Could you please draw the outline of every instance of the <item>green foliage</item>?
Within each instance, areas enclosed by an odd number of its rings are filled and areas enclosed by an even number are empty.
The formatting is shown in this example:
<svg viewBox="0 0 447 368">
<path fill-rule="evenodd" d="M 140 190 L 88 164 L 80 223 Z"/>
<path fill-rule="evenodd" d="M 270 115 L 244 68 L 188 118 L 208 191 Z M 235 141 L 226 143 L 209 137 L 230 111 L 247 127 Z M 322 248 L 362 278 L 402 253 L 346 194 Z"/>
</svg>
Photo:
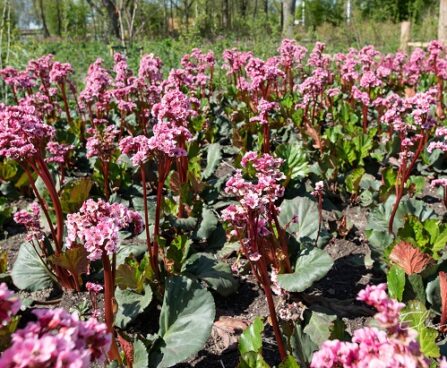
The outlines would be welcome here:
<svg viewBox="0 0 447 368">
<path fill-rule="evenodd" d="M 184 263 L 182 271 L 185 275 L 205 281 L 209 286 L 223 296 L 229 296 L 237 290 L 238 284 L 237 280 L 233 277 L 230 266 L 226 263 L 220 262 L 213 258 L 212 255 L 204 253 L 197 253 L 192 256 Z"/>
<path fill-rule="evenodd" d="M 436 343 L 438 333 L 436 329 L 427 326 L 426 322 L 429 315 L 429 311 L 425 307 L 423 303 L 417 300 L 408 302 L 406 306 L 401 313 L 401 320 L 407 323 L 418 332 L 418 339 L 422 353 L 426 355 L 427 357 L 436 358 L 440 356 L 440 352 L 439 347 Z"/>
<path fill-rule="evenodd" d="M 318 208 L 316 202 L 306 197 L 296 197 L 292 199 L 283 201 L 280 207 L 279 223 L 284 228 L 286 228 L 288 233 L 294 236 L 297 241 L 301 244 L 305 244 L 314 245 L 318 235 L 319 226 L 317 221 L 318 217 Z M 319 240 L 319 245 L 323 246 L 328 239 L 327 235 L 323 230 L 320 235 Z"/>
<path fill-rule="evenodd" d="M 326 251 L 316 248 L 303 251 L 298 258 L 293 273 L 289 274 L 282 274 L 278 275 L 278 283 L 284 290 L 295 292 L 301 292 L 312 286 L 312 284 L 325 276 L 333 266 L 333 261 Z"/>
<path fill-rule="evenodd" d="M 120 288 L 116 288 L 115 295 L 116 301 L 118 304 L 118 309 L 117 313 L 115 317 L 115 325 L 120 328 L 124 328 L 139 315 L 148 307 L 152 300 L 153 293 L 152 292 L 151 286 L 147 284 L 144 287 L 144 291 L 142 294 L 130 289 L 121 290 Z"/>
<path fill-rule="evenodd" d="M 83 203 L 89 196 L 93 183 L 89 178 L 80 178 L 71 180 L 63 186 L 60 194 L 60 198 L 62 209 L 65 213 L 73 213 L 79 210 Z"/>
<path fill-rule="evenodd" d="M 306 153 L 302 146 L 298 142 L 291 144 L 282 144 L 277 147 L 275 151 L 276 155 L 284 160 L 283 167 L 282 165 L 281 170 L 286 176 L 287 180 L 302 180 L 308 175 L 309 171 L 308 158 Z"/>
<path fill-rule="evenodd" d="M 221 145 L 218 143 L 213 143 L 208 146 L 207 151 L 207 159 L 206 161 L 207 163 L 202 175 L 204 179 L 208 179 L 216 170 L 222 158 L 222 154 Z"/>
<path fill-rule="evenodd" d="M 424 252 L 431 255 L 437 261 L 441 256 L 440 252 L 445 249 L 447 242 L 447 226 L 437 219 L 428 219 L 424 221 L 419 220 L 416 216 L 408 216 L 402 228 L 397 233 L 398 238 L 409 242 L 415 245 Z"/>
<path fill-rule="evenodd" d="M 240 338 L 239 345 L 239 351 L 241 355 L 239 364 L 238 368 L 269 368 L 269 365 L 265 361 L 262 355 L 262 333 L 264 329 L 264 324 L 258 316 L 254 321 L 242 334 Z"/>
<path fill-rule="evenodd" d="M 42 261 L 41 257 L 31 243 L 24 243 L 20 245 L 19 251 L 11 272 L 11 276 L 15 286 L 22 290 L 35 291 L 51 287 L 53 284 L 53 276 L 49 271 Z"/>
<path fill-rule="evenodd" d="M 398 266 L 394 265 L 387 271 L 387 276 L 388 292 L 390 297 L 399 301 L 403 300 L 402 299 L 405 286 L 405 273 L 403 269 Z"/>
<path fill-rule="evenodd" d="M 150 355 L 150 367 L 166 368 L 174 365 L 188 358 L 197 352 L 202 348 L 210 334 L 215 315 L 215 308 L 212 295 L 206 290 L 201 287 L 199 283 L 183 276 L 174 276 L 167 279 L 163 303 L 161 311 L 159 323 L 160 327 L 158 332 L 159 340 L 153 348 Z"/>
</svg>

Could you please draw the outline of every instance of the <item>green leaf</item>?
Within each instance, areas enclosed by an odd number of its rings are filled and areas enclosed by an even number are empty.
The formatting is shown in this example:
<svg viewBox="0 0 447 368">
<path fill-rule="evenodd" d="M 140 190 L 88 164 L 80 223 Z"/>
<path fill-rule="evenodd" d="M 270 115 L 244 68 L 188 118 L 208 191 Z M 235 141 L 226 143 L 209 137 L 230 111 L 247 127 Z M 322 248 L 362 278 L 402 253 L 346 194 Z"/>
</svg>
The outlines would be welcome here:
<svg viewBox="0 0 447 368">
<path fill-rule="evenodd" d="M 387 277 L 388 291 L 391 298 L 396 299 L 401 302 L 403 293 L 405 286 L 405 271 L 397 265 L 393 265 L 387 272 Z"/>
<path fill-rule="evenodd" d="M 203 207 L 202 212 L 202 220 L 198 229 L 197 232 L 196 236 L 201 239 L 208 239 L 209 237 L 216 228 L 219 221 L 217 217 L 211 209 L 206 207 Z"/>
<path fill-rule="evenodd" d="M 438 335 L 437 329 L 427 327 L 420 330 L 418 338 L 420 344 L 421 350 L 424 355 L 428 357 L 436 358 L 440 357 L 440 351 L 439 347 L 436 342 Z"/>
<path fill-rule="evenodd" d="M 270 367 L 265 361 L 261 353 L 257 353 L 252 351 L 245 353 L 241 354 L 240 362 L 238 366 L 236 367 L 241 368 L 270 368 Z"/>
<path fill-rule="evenodd" d="M 124 328 L 148 307 L 152 299 L 153 294 L 150 285 L 145 285 L 144 290 L 144 294 L 139 294 L 131 289 L 121 290 L 120 288 L 116 288 L 115 293 L 115 297 L 118 304 L 118 309 L 117 313 L 115 317 L 115 325 L 120 328 Z"/>
<path fill-rule="evenodd" d="M 138 287 L 138 281 L 135 268 L 134 268 L 128 264 L 121 264 L 117 267 L 116 272 L 116 284 L 119 288 L 123 290 L 128 288 L 133 289 L 137 289 Z"/>
<path fill-rule="evenodd" d="M 257 353 L 262 351 L 262 333 L 264 329 L 264 324 L 260 318 L 261 317 L 256 317 L 252 324 L 246 329 L 245 329 L 240 338 L 239 343 L 239 350 L 241 354 L 249 352 L 255 352 Z"/>
<path fill-rule="evenodd" d="M 285 290 L 293 292 L 301 292 L 312 286 L 313 283 L 323 278 L 333 266 L 333 260 L 326 251 L 316 248 L 314 248 L 308 252 L 302 253 L 298 258 L 295 267 L 294 273 L 288 274 L 282 274 L 278 275 L 278 283 Z"/>
<path fill-rule="evenodd" d="M 282 362 L 281 362 L 278 368 L 300 368 L 300 366 L 293 356 L 290 356 L 290 355 Z"/>
<path fill-rule="evenodd" d="M 75 212 L 79 210 L 83 203 L 88 197 L 93 184 L 92 180 L 89 178 L 78 178 L 71 181 L 64 185 L 60 195 L 61 206 L 64 213 L 71 213 Z"/>
<path fill-rule="evenodd" d="M 346 187 L 349 193 L 354 194 L 358 193 L 360 186 L 360 182 L 362 178 L 362 177 L 365 173 L 365 169 L 358 167 L 360 168 L 356 168 L 350 172 L 350 174 L 346 177 L 345 184 L 346 182 Z"/>
<path fill-rule="evenodd" d="M 280 224 L 283 228 L 287 227 L 287 232 L 295 236 L 298 242 L 314 244 L 318 234 L 318 208 L 315 202 L 306 197 L 296 197 L 290 200 L 284 200 L 281 205 L 279 219 Z M 297 217 L 297 222 L 292 221 Z M 319 238 L 322 238 L 321 233 Z"/>
<path fill-rule="evenodd" d="M 7 181 L 8 181 L 14 178 L 18 171 L 18 166 L 16 162 L 12 160 L 4 160 L 0 162 L 0 180 Z"/>
<path fill-rule="evenodd" d="M 276 148 L 275 153 L 276 155 L 284 160 L 281 171 L 283 171 L 288 178 L 295 180 L 300 180 L 306 177 L 309 173 L 309 168 L 307 155 L 305 151 L 302 146 L 298 142 L 293 144 L 281 144 Z"/>
<path fill-rule="evenodd" d="M 338 318 L 334 315 L 329 315 L 313 311 L 312 310 L 311 315 L 309 322 L 305 327 L 303 331 L 311 338 L 313 342 L 319 346 L 325 341 L 329 339 L 334 322 Z"/>
<path fill-rule="evenodd" d="M 147 368 L 149 365 L 149 359 L 148 352 L 144 343 L 140 340 L 136 340 L 133 344 L 133 361 L 132 368 Z"/>
<path fill-rule="evenodd" d="M 435 343 L 439 332 L 435 329 L 426 326 L 426 321 L 429 316 L 429 313 L 422 302 L 414 300 L 408 302 L 404 309 L 401 312 L 401 320 L 407 323 L 418 332 L 418 339 L 422 353 L 428 357 L 433 358 L 438 358 L 440 354 L 439 346 Z"/>
<path fill-rule="evenodd" d="M 309 335 L 303 332 L 302 326 L 296 323 L 292 334 L 290 340 L 293 355 L 299 362 L 302 366 L 307 367 L 311 361 L 312 353 L 318 349 L 318 345 L 315 344 L 309 336 Z"/>
<path fill-rule="evenodd" d="M 151 365 L 160 368 L 165 368 L 170 367 L 189 358 L 200 350 L 206 342 L 210 334 L 215 315 L 215 307 L 213 298 L 210 292 L 202 288 L 199 283 L 183 276 L 175 276 L 167 279 L 164 299 L 159 321 L 160 327 L 158 334 L 163 340 L 160 350 L 161 351 L 151 354 Z"/>
<path fill-rule="evenodd" d="M 421 275 L 419 274 L 411 274 L 413 275 L 408 275 L 409 286 L 408 291 L 411 295 L 422 303 L 425 303 L 425 289 L 423 280 Z"/>
<path fill-rule="evenodd" d="M 207 163 L 206 167 L 203 172 L 202 176 L 204 179 L 208 179 L 216 170 L 220 161 L 221 161 L 222 155 L 221 145 L 218 143 L 213 143 L 208 146 L 207 153 Z"/>
<path fill-rule="evenodd" d="M 191 256 L 186 262 L 183 267 L 182 272 L 204 281 L 220 294 L 223 296 L 229 296 L 237 290 L 238 284 L 237 280 L 234 278 L 229 265 L 225 263 L 219 262 L 210 255 L 202 253 L 198 253 Z"/>
<path fill-rule="evenodd" d="M 53 284 L 52 276 L 41 260 L 33 246 L 29 243 L 22 243 L 20 246 L 17 258 L 14 264 L 11 272 L 11 276 L 15 286 L 22 290 L 35 291 L 51 287 Z"/>
</svg>

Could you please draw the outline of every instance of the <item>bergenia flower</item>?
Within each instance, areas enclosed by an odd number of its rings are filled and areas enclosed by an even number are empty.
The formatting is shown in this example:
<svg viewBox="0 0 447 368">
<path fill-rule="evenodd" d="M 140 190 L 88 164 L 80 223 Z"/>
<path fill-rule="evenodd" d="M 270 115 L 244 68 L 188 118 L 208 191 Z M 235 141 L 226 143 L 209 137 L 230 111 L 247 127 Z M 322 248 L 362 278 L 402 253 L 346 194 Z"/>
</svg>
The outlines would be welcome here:
<svg viewBox="0 0 447 368">
<path fill-rule="evenodd" d="M 43 154 L 47 143 L 55 136 L 55 128 L 46 124 L 37 116 L 35 107 L 27 105 L 21 105 L 19 106 L 0 106 L 0 156 L 4 156 L 16 160 L 26 160 L 32 158 L 37 154 Z"/>
<path fill-rule="evenodd" d="M 6 283 L 1 283 L 0 286 L 0 326 L 6 326 L 10 322 L 12 317 L 16 315 L 20 309 L 21 305 L 20 299 L 15 295 L 13 291 L 9 290 Z"/>
<path fill-rule="evenodd" d="M 90 282 L 87 282 L 86 285 L 85 284 L 87 290 L 96 294 L 97 294 L 103 290 L 103 289 L 102 285 Z"/>
<path fill-rule="evenodd" d="M 37 317 L 37 321 L 28 323 L 25 328 L 16 331 L 12 336 L 12 345 L 0 356 L 0 366 L 6 368 L 43 367 L 65 367 L 88 368 L 95 362 L 100 364 L 104 362 L 111 343 L 111 334 L 107 332 L 106 325 L 98 322 L 95 318 L 91 318 L 86 321 L 80 321 L 77 313 L 70 314 L 61 308 L 55 309 L 40 309 L 33 312 Z"/>
<path fill-rule="evenodd" d="M 348 342 L 336 340 L 330 340 L 323 343 L 319 351 L 314 353 L 311 364 L 312 368 L 364 367 L 404 368 L 408 367 L 429 368 L 429 360 L 421 353 L 415 330 L 400 323 L 399 316 L 404 304 L 389 298 L 386 292 L 386 283 L 375 286 L 368 286 L 359 293 L 358 299 L 375 308 L 378 312 L 374 317 L 382 328 L 366 327 L 354 331 L 352 342 Z"/>
<path fill-rule="evenodd" d="M 76 244 L 77 239 L 81 241 L 88 253 L 88 258 L 93 261 L 101 258 L 104 253 L 110 255 L 117 252 L 119 245 L 119 231 L 128 228 L 132 225 L 133 229 L 133 233 L 138 234 L 143 230 L 143 221 L 139 213 L 128 209 L 124 205 L 117 203 L 110 204 L 100 199 L 96 202 L 89 198 L 82 206 L 79 212 L 67 215 L 67 247 L 69 248 Z"/>
<path fill-rule="evenodd" d="M 40 222 L 40 207 L 35 201 L 31 205 L 31 213 L 25 210 L 21 210 L 15 213 L 13 218 L 15 222 L 21 225 L 25 226 L 27 231 L 26 240 L 31 241 L 34 239 L 41 241 L 44 239 L 44 234 L 43 229 Z"/>
</svg>

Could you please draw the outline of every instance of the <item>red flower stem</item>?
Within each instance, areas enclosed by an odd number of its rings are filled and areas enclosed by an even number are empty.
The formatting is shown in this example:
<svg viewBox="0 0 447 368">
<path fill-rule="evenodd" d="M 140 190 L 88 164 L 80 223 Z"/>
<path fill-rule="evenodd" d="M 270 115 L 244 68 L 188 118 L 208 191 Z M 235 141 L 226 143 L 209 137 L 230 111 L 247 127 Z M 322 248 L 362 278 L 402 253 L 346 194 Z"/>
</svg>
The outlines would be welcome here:
<svg viewBox="0 0 447 368">
<path fill-rule="evenodd" d="M 62 250 L 63 235 L 64 225 L 64 220 L 63 213 L 60 201 L 52 178 L 45 163 L 41 157 L 37 157 L 36 163 L 37 163 L 39 170 L 39 174 L 43 180 L 47 189 L 53 205 L 56 217 L 56 237 L 55 241 L 56 245 L 56 254 L 60 254 Z"/>
<path fill-rule="evenodd" d="M 63 82 L 59 84 L 61 91 L 64 104 L 64 107 L 67 118 L 68 123 L 71 125 L 72 123 L 72 119 L 70 113 L 67 97 L 65 86 L 65 85 Z"/>
<path fill-rule="evenodd" d="M 56 239 L 56 233 L 48 212 L 48 207 L 46 202 L 42 197 L 38 191 L 36 185 L 35 187 L 34 179 L 26 165 L 21 165 L 24 170 L 27 176 L 31 186 L 38 201 L 43 211 L 47 221 L 51 233 L 54 240 Z"/>
<path fill-rule="evenodd" d="M 276 209 L 272 203 L 271 208 L 271 212 L 274 223 L 277 230 L 278 231 L 279 239 L 282 251 L 284 253 L 285 259 L 284 258 L 285 264 L 285 269 L 286 273 L 291 273 L 292 271 L 291 267 L 289 254 L 288 249 L 287 239 L 285 231 L 280 225 L 279 222 L 277 215 Z"/>
<path fill-rule="evenodd" d="M 273 329 L 277 343 L 281 359 L 283 362 L 287 357 L 287 355 L 282 338 L 281 332 L 279 326 L 271 288 L 270 280 L 268 274 L 267 268 L 264 257 L 262 257 L 258 262 L 259 269 L 266 297 Z"/>
<path fill-rule="evenodd" d="M 108 161 L 105 161 L 101 160 L 101 165 L 103 174 L 104 186 L 104 194 L 107 201 L 108 201 L 110 197 L 109 180 L 109 165 Z"/>
<path fill-rule="evenodd" d="M 105 321 L 108 331 L 108 332 L 112 334 L 112 341 L 108 356 L 110 360 L 116 360 L 121 363 L 119 352 L 115 337 L 115 332 L 113 327 L 114 319 L 114 287 L 113 272 L 108 255 L 103 251 L 102 260 L 104 271 L 104 299 L 105 317 Z"/>
<path fill-rule="evenodd" d="M 36 197 L 38 200 L 47 220 L 55 245 L 55 254 L 60 254 L 61 250 L 61 246 L 58 250 L 57 234 L 55 231 L 48 212 L 48 207 L 46 202 L 39 193 L 35 185 L 34 180 L 28 168 L 24 164 L 23 167 L 28 177 Z M 63 287 L 70 289 L 75 289 L 78 291 L 80 290 L 79 285 L 76 284 L 76 280 L 70 278 L 70 275 L 67 270 L 58 266 L 54 266 L 55 273 L 57 274 L 59 281 Z M 36 172 L 41 173 L 35 166 L 30 163 L 30 165 Z M 45 184 L 46 184 L 44 177 L 42 175 L 41 177 Z M 72 278 L 76 278 L 75 274 Z M 48 186 L 46 185 L 48 190 L 49 192 Z"/>
<path fill-rule="evenodd" d="M 146 243 L 148 250 L 148 252 L 151 258 L 151 262 L 152 264 L 151 243 L 150 235 L 149 222 L 148 215 L 147 194 L 147 190 L 146 175 L 144 169 L 144 165 L 141 165 L 140 168 L 141 177 L 141 181 L 143 189 L 143 193 L 144 213 L 145 228 L 146 238 Z"/>
<path fill-rule="evenodd" d="M 163 204 L 163 187 L 171 165 L 171 159 L 164 157 L 162 154 L 159 159 L 159 166 L 158 170 L 159 176 L 158 180 L 157 193 L 156 206 L 155 219 L 153 240 L 152 255 L 152 266 L 157 278 L 160 279 L 160 273 L 158 265 L 159 245 L 158 241 L 160 230 L 160 225 L 161 211 Z M 164 254 L 162 254 L 164 262 Z"/>
<path fill-rule="evenodd" d="M 388 225 L 388 232 L 393 235 L 393 227 L 394 219 L 398 209 L 401 199 L 402 199 L 406 181 L 407 181 L 427 141 L 428 136 L 425 132 L 424 135 L 419 141 L 418 147 L 415 153 L 409 166 L 407 168 L 403 162 L 399 169 L 396 180 L 395 188 L 396 197 L 390 217 Z"/>
<path fill-rule="evenodd" d="M 264 124 L 263 127 L 263 136 L 264 140 L 263 145 L 263 153 L 269 153 L 270 151 L 270 137 L 269 124 Z"/>
</svg>

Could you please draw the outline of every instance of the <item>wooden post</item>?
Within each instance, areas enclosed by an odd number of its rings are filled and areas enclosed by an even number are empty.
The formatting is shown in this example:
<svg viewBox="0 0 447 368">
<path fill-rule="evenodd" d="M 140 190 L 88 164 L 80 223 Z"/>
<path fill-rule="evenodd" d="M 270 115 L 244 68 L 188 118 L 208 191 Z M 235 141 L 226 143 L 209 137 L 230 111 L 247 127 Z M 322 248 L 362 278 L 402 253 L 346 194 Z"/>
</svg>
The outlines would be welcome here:
<svg viewBox="0 0 447 368">
<path fill-rule="evenodd" d="M 407 53 L 408 49 L 408 44 L 410 40 L 411 36 L 411 22 L 409 21 L 405 21 L 401 22 L 401 28 L 400 43 L 400 47 L 399 49 L 403 52 Z"/>
<path fill-rule="evenodd" d="M 439 23 L 438 21 L 438 40 L 439 40 L 445 44 L 443 45 L 447 45 L 447 0 L 440 0 Z"/>
</svg>

